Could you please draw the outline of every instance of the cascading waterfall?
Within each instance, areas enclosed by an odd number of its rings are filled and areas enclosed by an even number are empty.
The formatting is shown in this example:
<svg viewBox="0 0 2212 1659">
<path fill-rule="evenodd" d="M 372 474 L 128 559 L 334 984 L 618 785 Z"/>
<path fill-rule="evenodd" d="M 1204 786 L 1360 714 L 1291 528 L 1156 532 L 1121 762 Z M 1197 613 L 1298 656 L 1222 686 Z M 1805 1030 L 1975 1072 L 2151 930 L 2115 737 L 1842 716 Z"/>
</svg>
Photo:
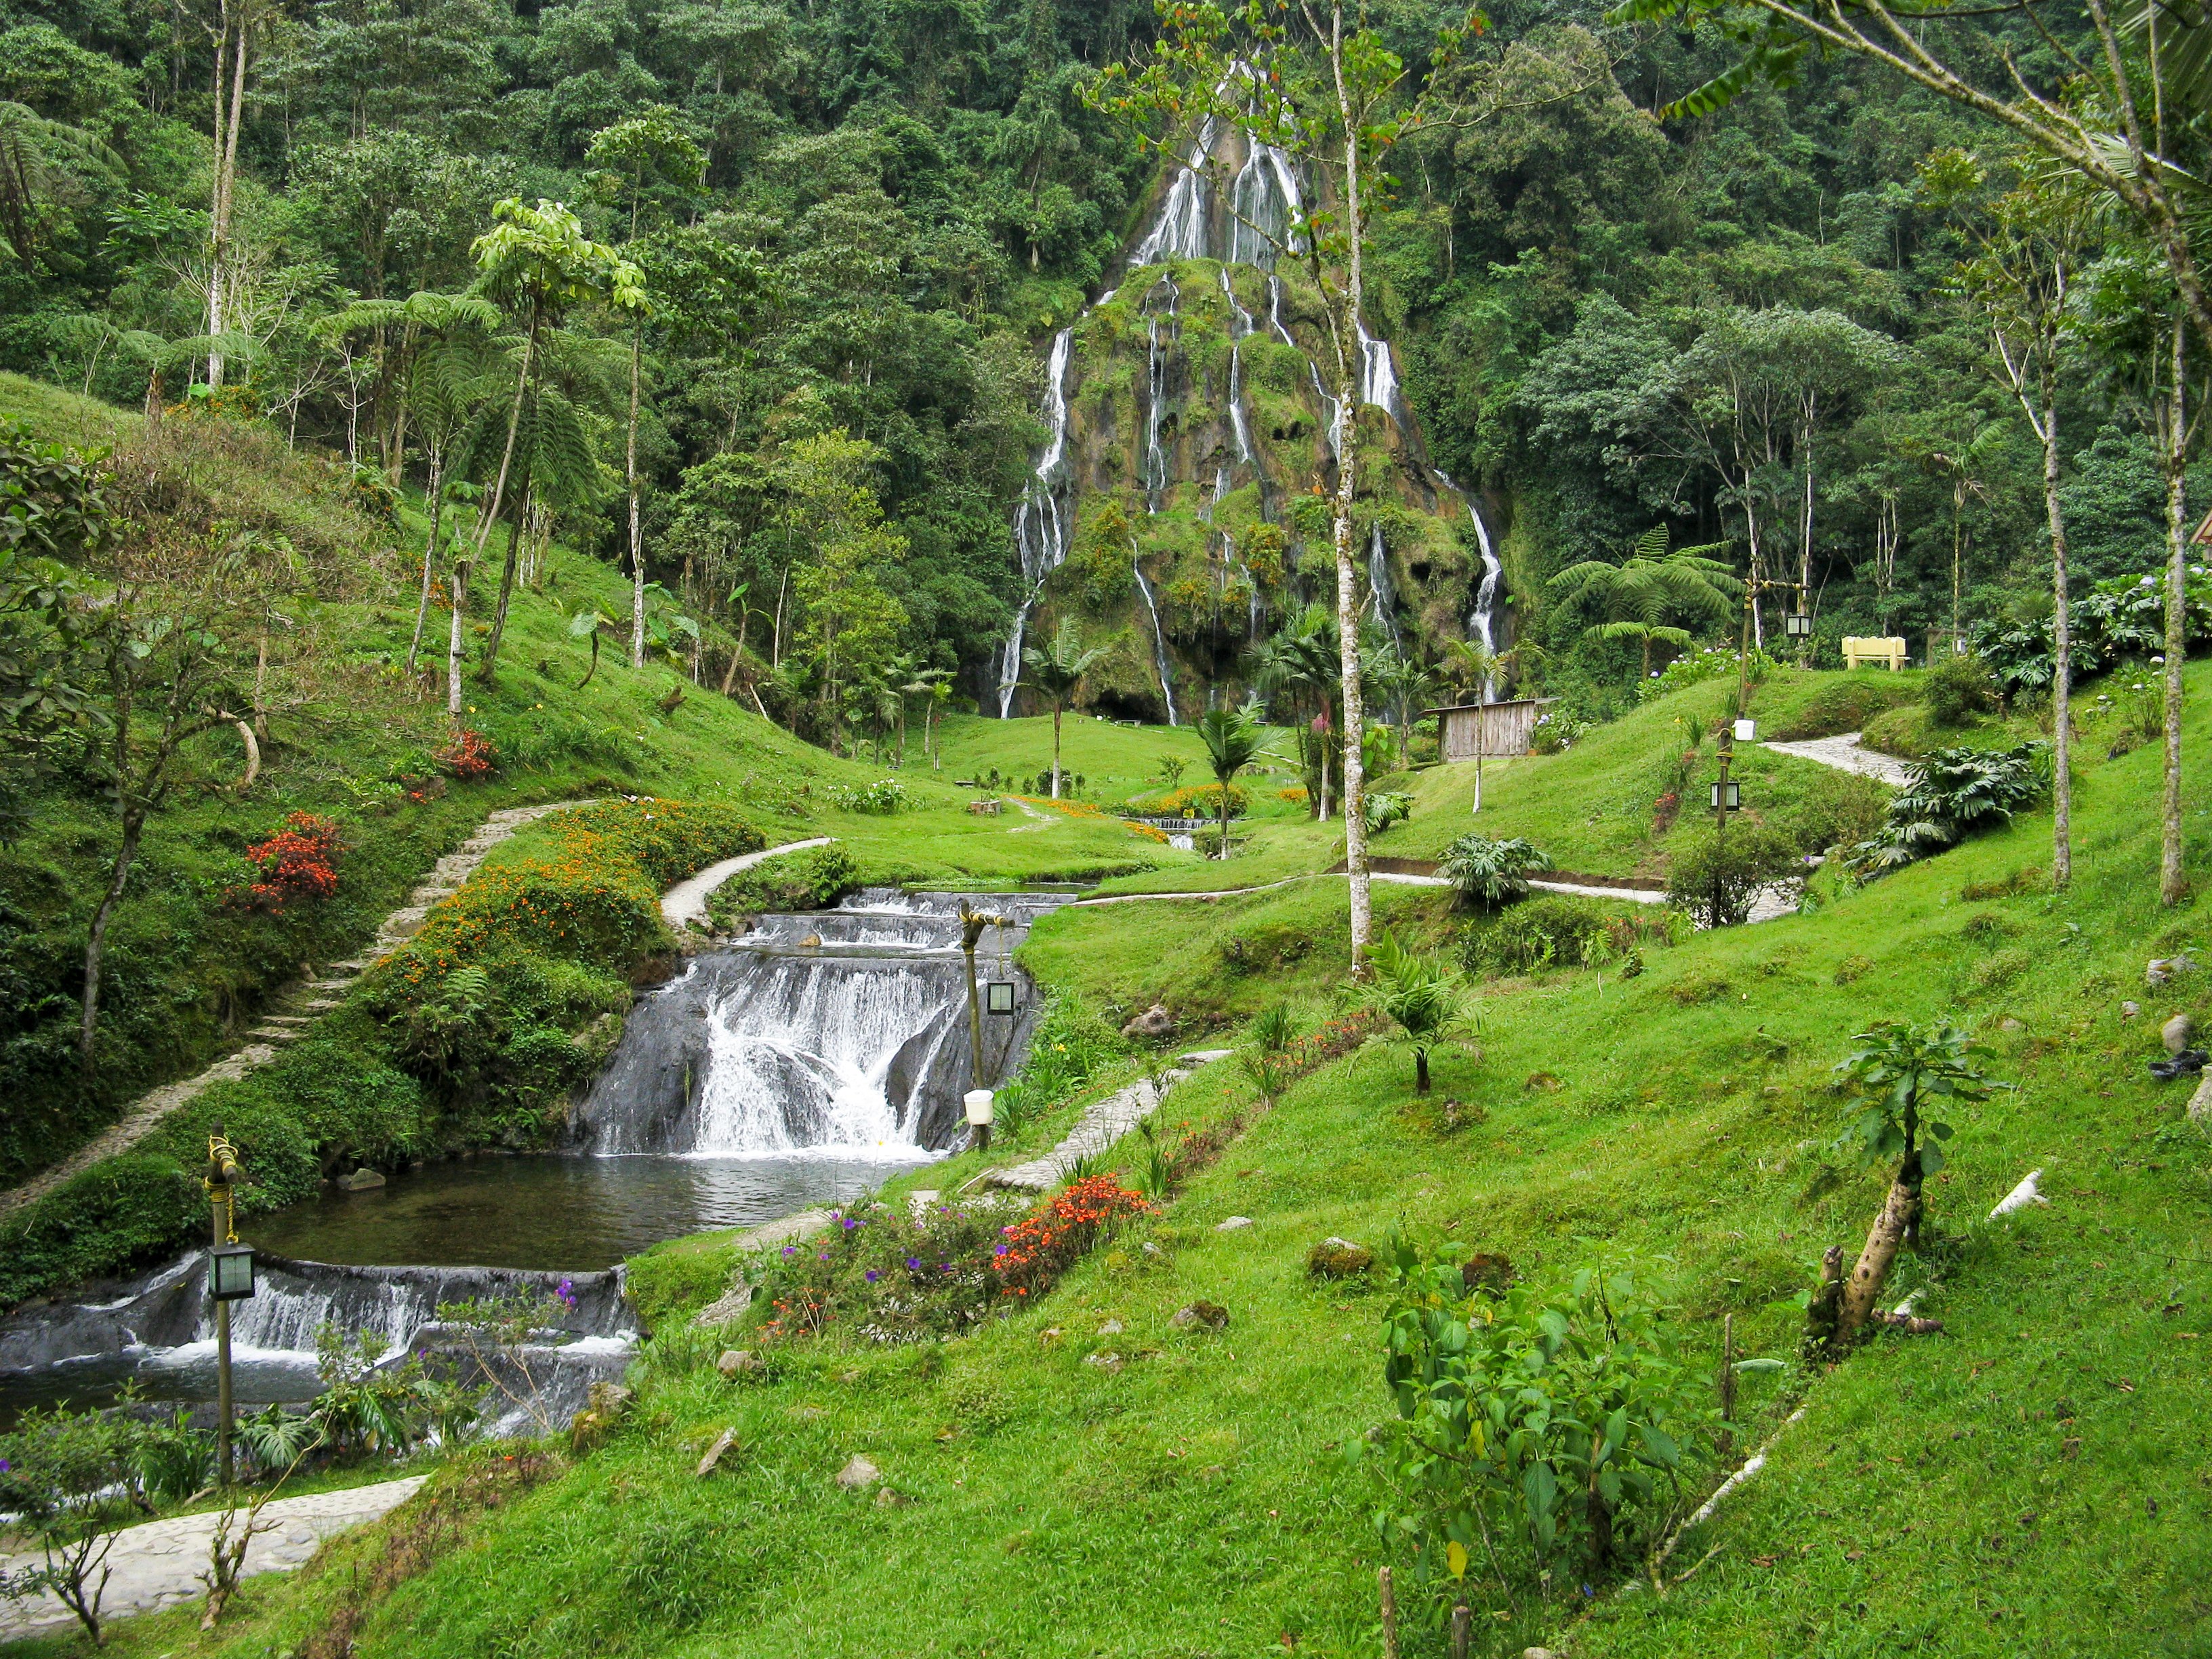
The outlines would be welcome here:
<svg viewBox="0 0 2212 1659">
<path fill-rule="evenodd" d="M 1065 462 L 1068 411 L 1066 382 L 1075 331 L 1072 325 L 1055 337 L 1048 362 L 1045 416 L 1051 434 L 1016 515 L 1015 538 L 1025 591 L 1001 659 L 999 687 L 1000 716 L 1008 717 L 1023 665 L 1022 651 L 1027 620 L 1049 575 L 1063 563 L 1067 551 L 1068 483 Z"/>
<path fill-rule="evenodd" d="M 971 1084 L 957 895 L 907 896 L 872 889 L 826 913 L 766 917 L 734 945 L 695 956 L 684 976 L 638 1003 L 613 1056 L 592 1085 L 577 1120 L 585 1146 L 597 1155 L 668 1153 L 702 1158 L 782 1157 L 874 1161 L 923 1160 L 960 1133 L 960 1097 Z M 1019 979 L 1009 957 L 1034 915 L 1061 901 L 1034 896 L 981 895 L 975 908 L 1006 917 L 1008 927 L 987 930 L 979 949 L 978 973 Z M 1027 1024 L 996 1019 L 987 1034 L 987 1084 L 1012 1065 Z"/>
<path fill-rule="evenodd" d="M 1397 653 L 1403 655 L 1403 639 L 1395 615 L 1395 597 L 1389 571 L 1387 551 L 1382 525 L 1378 519 L 1371 527 L 1368 563 L 1371 607 L 1387 632 Z"/>
<path fill-rule="evenodd" d="M 1167 713 L 1167 723 L 1171 726 L 1179 724 L 1173 695 L 1170 659 L 1164 632 L 1152 586 L 1145 574 L 1133 542 L 1133 570 L 1151 617 L 1155 641 L 1155 659 Z"/>
<path fill-rule="evenodd" d="M 1224 144 L 1241 143 L 1243 156 L 1228 185 L 1220 283 L 1231 312 L 1229 416 L 1241 466 L 1260 471 L 1245 410 L 1240 344 L 1259 325 L 1237 301 L 1225 265 L 1244 264 L 1267 273 L 1267 328 L 1274 339 L 1299 349 L 1283 318 L 1284 285 L 1273 270 L 1279 252 L 1298 251 L 1289 228 L 1304 210 L 1297 166 L 1286 153 L 1212 117 L 1202 124 L 1188 159 L 1178 165 L 1156 219 L 1130 252 L 1130 269 L 1213 257 L 1213 190 L 1207 170 Z M 1045 580 L 1066 554 L 1068 507 L 1065 466 L 1070 330 L 1054 337 L 1043 414 L 1052 434 L 1016 520 L 1015 535 L 1028 589 L 1000 664 L 1000 713 L 1012 713 L 1024 631 Z M 1149 512 L 1158 513 L 1170 483 L 1171 459 L 1162 440 L 1169 359 L 1176 344 L 1181 295 L 1170 275 L 1164 275 L 1147 300 L 1148 369 L 1143 477 Z M 1362 317 L 1354 319 L 1360 359 L 1360 402 L 1382 408 L 1400 433 L 1411 437 L 1408 412 L 1389 343 L 1372 335 Z M 1440 471 L 1424 468 L 1435 485 L 1464 501 L 1475 529 L 1485 572 L 1470 629 L 1492 644 L 1501 569 L 1480 509 Z M 1315 357 L 1301 349 L 1316 401 L 1324 414 L 1326 441 L 1331 459 L 1341 464 L 1351 409 L 1330 391 Z M 1380 534 L 1370 549 L 1370 582 L 1380 618 L 1403 648 Z M 1140 568 L 1135 573 L 1153 623 L 1157 663 L 1171 725 L 1176 720 L 1165 636 L 1152 586 Z M 1231 469 L 1218 466 L 1212 500 L 1221 501 L 1235 484 Z M 1255 638 L 1262 610 L 1255 582 L 1250 623 Z M 1234 556 L 1224 533 L 1222 551 L 1225 564 Z"/>
</svg>

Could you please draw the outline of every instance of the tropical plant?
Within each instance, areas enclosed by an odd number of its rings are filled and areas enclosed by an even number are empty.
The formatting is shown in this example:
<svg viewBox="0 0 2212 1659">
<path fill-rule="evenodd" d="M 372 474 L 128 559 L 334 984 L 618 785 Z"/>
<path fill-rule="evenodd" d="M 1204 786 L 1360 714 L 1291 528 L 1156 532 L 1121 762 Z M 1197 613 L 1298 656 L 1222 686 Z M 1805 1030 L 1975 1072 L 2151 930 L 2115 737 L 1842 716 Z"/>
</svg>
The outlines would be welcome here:
<svg viewBox="0 0 2212 1659">
<path fill-rule="evenodd" d="M 1377 834 L 1395 825 L 1409 820 L 1413 811 L 1413 797 L 1409 793 L 1376 791 L 1368 793 L 1364 799 L 1367 826 L 1370 834 Z"/>
<path fill-rule="evenodd" d="M 1050 794 L 1056 800 L 1061 793 L 1061 724 L 1064 708 L 1074 696 L 1084 675 L 1105 654 L 1103 647 L 1085 649 L 1073 621 L 1062 621 L 1048 651 L 1025 647 L 1022 656 L 1029 672 L 1030 682 L 1052 702 L 1054 740 Z"/>
<path fill-rule="evenodd" d="M 1207 710 L 1194 726 L 1219 787 L 1220 856 L 1224 860 L 1230 855 L 1230 796 L 1236 775 L 1265 751 L 1265 730 L 1255 710 L 1249 706 L 1233 708 L 1224 708 Z"/>
<path fill-rule="evenodd" d="M 1399 1415 L 1370 1436 L 1347 1437 L 1348 1456 L 1373 1468 L 1383 1490 L 1385 1535 L 1413 1544 L 1413 1579 L 1427 1595 L 1433 1620 L 1472 1593 L 1469 1573 L 1494 1579 L 1505 1613 L 1528 1590 L 1579 1583 L 1586 1595 L 1619 1563 L 1650 1549 L 1686 1503 L 1682 1481 L 1706 1456 L 1713 1411 L 1705 1376 L 1686 1360 L 1668 1313 L 1626 1273 L 1577 1272 L 1569 1285 L 1545 1294 L 1516 1285 L 1499 1294 L 1467 1274 L 1465 1246 L 1443 1245 L 1428 1256 L 1401 1237 L 1388 1250 L 1394 1289 L 1387 1316 L 1385 1377 Z"/>
<path fill-rule="evenodd" d="M 1462 902 L 1486 909 L 1496 909 L 1528 896 L 1531 876 L 1554 868 L 1551 857 L 1523 837 L 1492 838 L 1471 832 L 1451 842 L 1437 867 L 1437 872 L 1457 890 Z"/>
<path fill-rule="evenodd" d="M 578 684 L 578 690 L 588 685 L 596 673 L 599 655 L 600 630 L 613 621 L 593 607 L 580 611 L 570 621 L 568 631 L 570 639 L 589 639 L 590 663 L 586 674 Z"/>
<path fill-rule="evenodd" d="M 145 1495 L 141 1452 L 149 1428 L 126 1413 L 56 1407 L 28 1410 L 0 1443 L 0 1510 L 11 1515 L 10 1528 L 28 1538 L 40 1553 L 38 1565 L 13 1569 L 0 1565 L 0 1595 L 18 1600 L 49 1591 L 79 1620 L 96 1648 L 104 1641 L 101 1602 L 110 1574 L 106 1560 L 121 1530 L 143 1516 Z"/>
<path fill-rule="evenodd" d="M 1948 849 L 1970 835 L 2008 823 L 2015 812 L 2039 799 L 2047 787 L 2042 767 L 2049 746 L 2039 741 L 2027 741 L 1998 751 L 1953 747 L 1935 750 L 1910 772 L 1905 784 L 1890 802 L 1888 823 L 1875 836 L 1852 848 L 1848 861 L 1855 870 L 1873 877 Z"/>
<path fill-rule="evenodd" d="M 1416 1092 L 1425 1096 L 1431 1090 L 1429 1057 L 1431 1048 L 1450 1037 L 1470 1019 L 1466 1001 L 1455 974 L 1437 957 L 1408 951 L 1401 945 L 1394 933 L 1385 929 L 1370 957 L 1375 973 L 1366 992 L 1369 1004 L 1393 1022 L 1414 1054 Z"/>
<path fill-rule="evenodd" d="M 1726 550 L 1726 542 L 1668 550 L 1669 532 L 1664 525 L 1646 531 L 1621 564 L 1590 559 L 1569 567 L 1551 578 L 1549 591 L 1564 608 L 1588 605 L 1599 611 L 1603 619 L 1585 628 L 1583 637 L 1593 640 L 1634 640 L 1642 648 L 1640 682 L 1651 678 L 1651 647 L 1657 643 L 1683 652 L 1693 641 L 1686 623 L 1725 622 L 1743 585 L 1727 565 L 1711 556 Z"/>
<path fill-rule="evenodd" d="M 1140 1119 L 1137 1127 L 1143 1146 L 1139 1156 L 1139 1189 L 1146 1200 L 1157 1206 L 1169 1198 L 1176 1172 L 1175 1150 L 1162 1142 L 1150 1117 Z"/>
<path fill-rule="evenodd" d="M 1896 1162 L 1890 1193 L 1833 1310 L 1833 1342 L 1839 1346 L 1853 1341 L 1872 1316 L 1899 1249 L 1917 1247 L 1923 1211 L 1924 1179 L 1942 1170 L 1954 1127 L 1926 1115 L 1942 1103 L 1971 1106 L 2007 1085 L 1989 1079 L 1980 1063 L 1993 1053 L 1946 1021 L 1923 1027 L 1886 1021 L 1856 1036 L 1857 1047 L 1834 1066 L 1840 1085 L 1858 1098 L 1863 1107 L 1844 1135 L 1869 1165 Z"/>
</svg>

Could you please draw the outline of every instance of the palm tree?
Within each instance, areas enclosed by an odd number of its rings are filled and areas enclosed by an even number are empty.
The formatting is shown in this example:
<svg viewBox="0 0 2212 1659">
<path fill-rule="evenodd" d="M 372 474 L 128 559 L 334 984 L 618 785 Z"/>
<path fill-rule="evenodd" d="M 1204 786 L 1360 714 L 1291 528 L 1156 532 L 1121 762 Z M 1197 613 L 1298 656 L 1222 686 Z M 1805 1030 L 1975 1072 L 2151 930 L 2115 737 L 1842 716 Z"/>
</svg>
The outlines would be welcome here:
<svg viewBox="0 0 2212 1659">
<path fill-rule="evenodd" d="M 1369 994 L 1370 1004 L 1395 1023 L 1415 1053 L 1417 1094 L 1427 1095 L 1431 1087 L 1428 1059 L 1431 1048 L 1447 1038 L 1465 1019 L 1465 1002 L 1450 971 L 1437 958 L 1407 951 L 1386 930 L 1370 957 L 1376 973 Z"/>
<path fill-rule="evenodd" d="M 1641 678 L 1650 678 L 1651 647 L 1656 642 L 1682 649 L 1691 643 L 1691 635 L 1674 619 L 1724 621 L 1743 586 L 1725 564 L 1710 556 L 1725 550 L 1725 542 L 1668 551 L 1669 532 L 1662 525 L 1640 536 L 1628 558 L 1619 566 L 1602 560 L 1583 561 L 1560 572 L 1549 583 L 1553 592 L 1566 605 L 1589 601 L 1599 606 L 1605 618 L 1584 629 L 1585 639 L 1635 639 L 1642 647 Z"/>
<path fill-rule="evenodd" d="M 933 719 L 940 690 L 946 687 L 953 674 L 950 669 L 918 667 L 913 659 L 902 659 L 904 678 L 900 686 L 900 731 L 898 748 L 899 762 L 902 766 L 906 738 L 907 699 L 918 696 L 925 699 L 925 751 L 934 770 L 937 764 L 933 744 Z"/>
<path fill-rule="evenodd" d="M 1481 641 L 1453 641 L 1446 645 L 1447 654 L 1456 680 L 1462 687 L 1472 686 L 1479 703 L 1489 702 L 1489 690 L 1500 669 L 1503 655 Z M 1486 727 L 1478 718 L 1475 762 L 1475 781 L 1472 813 L 1480 814 L 1483 799 L 1483 763 Z"/>
<path fill-rule="evenodd" d="M 1263 752 L 1266 730 L 1252 707 L 1207 710 L 1194 727 L 1204 746 L 1218 783 L 1221 838 L 1220 859 L 1227 860 L 1230 848 L 1230 787 L 1236 775 Z"/>
<path fill-rule="evenodd" d="M 641 313 L 647 303 L 639 268 L 611 248 L 585 237 L 580 221 L 562 204 L 542 199 L 534 209 L 511 197 L 494 205 L 495 226 L 471 246 L 480 272 L 477 287 L 484 295 L 520 316 L 525 328 L 505 439 L 487 507 L 480 520 L 471 562 L 480 563 L 493 526 L 501 511 L 541 334 L 573 304 L 601 300 L 626 314 Z M 516 569 L 516 542 L 511 536 L 501 584 L 497 620 L 504 620 Z M 495 672 L 501 629 L 496 622 L 487 647 L 484 674 Z"/>
<path fill-rule="evenodd" d="M 1082 677 L 1105 654 L 1103 648 L 1084 649 L 1073 622 L 1065 620 L 1059 627 L 1048 652 L 1026 647 L 1022 655 L 1030 674 L 1030 684 L 1052 701 L 1054 731 L 1051 798 L 1060 799 L 1062 776 L 1060 763 L 1061 725 L 1064 706 L 1073 698 Z"/>
<path fill-rule="evenodd" d="M 1288 694 L 1293 705 L 1302 770 L 1318 773 L 1317 817 L 1325 823 L 1329 817 L 1328 749 L 1325 732 L 1340 681 L 1339 646 L 1333 611 L 1316 604 L 1283 626 L 1261 650 L 1254 681 L 1260 690 L 1270 695 L 1279 691 Z"/>
</svg>

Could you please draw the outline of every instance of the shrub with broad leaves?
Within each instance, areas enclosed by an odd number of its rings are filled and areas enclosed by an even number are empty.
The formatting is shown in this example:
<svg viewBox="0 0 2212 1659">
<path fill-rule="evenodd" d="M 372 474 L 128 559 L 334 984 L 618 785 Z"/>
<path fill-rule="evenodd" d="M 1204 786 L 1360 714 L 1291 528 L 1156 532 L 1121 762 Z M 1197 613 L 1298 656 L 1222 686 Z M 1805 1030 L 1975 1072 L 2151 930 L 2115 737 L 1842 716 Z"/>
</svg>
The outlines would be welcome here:
<svg viewBox="0 0 2212 1659">
<path fill-rule="evenodd" d="M 1492 838 L 1472 832 L 1452 842 L 1438 866 L 1438 872 L 1458 890 L 1462 902 L 1492 910 L 1528 896 L 1530 876 L 1554 868 L 1551 857 L 1523 837 Z"/>
</svg>

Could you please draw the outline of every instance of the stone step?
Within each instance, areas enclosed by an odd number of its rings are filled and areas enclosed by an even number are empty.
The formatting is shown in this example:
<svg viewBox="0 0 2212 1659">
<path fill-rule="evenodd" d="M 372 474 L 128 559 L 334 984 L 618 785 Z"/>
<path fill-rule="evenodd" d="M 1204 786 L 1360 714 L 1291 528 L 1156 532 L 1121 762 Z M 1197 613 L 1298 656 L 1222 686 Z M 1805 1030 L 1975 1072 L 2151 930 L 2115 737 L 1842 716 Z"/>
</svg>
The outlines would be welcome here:
<svg viewBox="0 0 2212 1659">
<path fill-rule="evenodd" d="M 272 1013 L 263 1016 L 264 1025 L 294 1027 L 300 1027 L 312 1023 L 312 1017 L 304 1014 Z"/>
<path fill-rule="evenodd" d="M 301 1005 L 303 1009 L 311 1012 L 323 1012 L 343 1006 L 343 999 L 331 997 L 323 997 L 312 1000 Z"/>
<path fill-rule="evenodd" d="M 280 1026 L 264 1026 L 254 1029 L 247 1034 L 250 1038 L 258 1042 L 289 1044 L 304 1034 L 300 1030 Z"/>
</svg>

